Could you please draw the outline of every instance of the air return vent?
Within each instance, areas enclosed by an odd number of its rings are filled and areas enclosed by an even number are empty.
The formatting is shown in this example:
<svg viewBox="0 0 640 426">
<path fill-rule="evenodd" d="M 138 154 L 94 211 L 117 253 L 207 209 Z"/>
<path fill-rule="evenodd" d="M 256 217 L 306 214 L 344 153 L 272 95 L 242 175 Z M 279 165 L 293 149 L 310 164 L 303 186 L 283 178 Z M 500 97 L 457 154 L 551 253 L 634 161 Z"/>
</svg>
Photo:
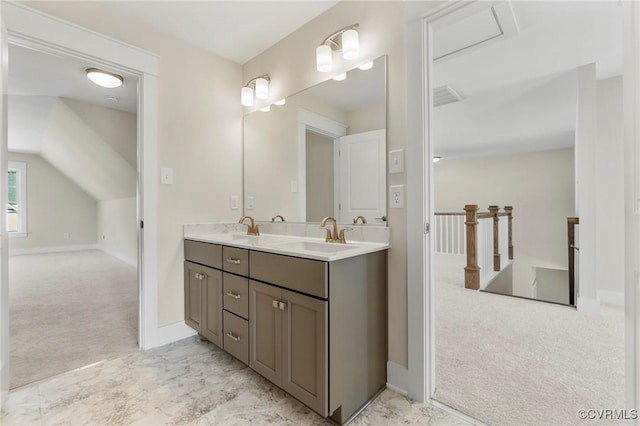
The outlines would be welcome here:
<svg viewBox="0 0 640 426">
<path fill-rule="evenodd" d="M 459 101 L 462 99 L 460 95 L 454 91 L 451 87 L 447 86 L 441 86 L 434 89 L 434 107 L 436 107 Z"/>
</svg>

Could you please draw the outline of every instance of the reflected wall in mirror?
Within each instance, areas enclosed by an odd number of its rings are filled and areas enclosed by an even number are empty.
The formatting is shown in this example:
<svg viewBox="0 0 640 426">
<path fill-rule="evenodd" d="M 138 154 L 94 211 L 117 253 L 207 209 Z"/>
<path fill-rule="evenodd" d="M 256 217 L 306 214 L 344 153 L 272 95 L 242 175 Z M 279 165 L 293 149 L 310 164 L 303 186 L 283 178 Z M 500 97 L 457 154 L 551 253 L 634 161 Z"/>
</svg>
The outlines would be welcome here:
<svg viewBox="0 0 640 426">
<path fill-rule="evenodd" d="M 269 112 L 256 111 L 244 116 L 244 213 L 258 220 L 267 220 L 279 213 L 291 222 L 318 222 L 326 216 L 334 216 L 341 223 L 352 223 L 354 218 L 363 215 L 369 224 L 385 224 L 386 214 L 386 56 L 373 60 L 373 67 L 366 70 L 356 68 L 347 72 L 347 79 L 339 81 L 331 79 L 289 97 L 283 106 L 272 105 Z"/>
</svg>

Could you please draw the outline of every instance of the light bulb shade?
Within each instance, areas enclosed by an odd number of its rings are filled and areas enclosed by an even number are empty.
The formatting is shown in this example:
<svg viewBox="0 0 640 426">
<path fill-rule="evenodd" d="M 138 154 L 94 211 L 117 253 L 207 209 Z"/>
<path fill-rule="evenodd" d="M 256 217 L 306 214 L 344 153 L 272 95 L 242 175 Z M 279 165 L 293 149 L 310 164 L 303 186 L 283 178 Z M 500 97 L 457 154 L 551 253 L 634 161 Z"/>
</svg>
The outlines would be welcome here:
<svg viewBox="0 0 640 426">
<path fill-rule="evenodd" d="M 351 29 L 346 31 L 342 34 L 342 45 L 343 55 L 344 59 L 348 60 L 352 60 L 357 58 L 359 53 L 359 40 L 358 33 L 355 29 Z"/>
<path fill-rule="evenodd" d="M 88 78 L 94 83 L 102 87 L 109 88 L 115 88 L 121 86 L 123 83 L 123 77 L 117 74 L 112 73 L 95 68 L 89 68 L 85 70 Z"/>
<path fill-rule="evenodd" d="M 261 99 L 263 100 L 268 98 L 269 92 L 269 82 L 264 78 L 257 78 L 255 81 L 255 96 L 257 99 Z"/>
<path fill-rule="evenodd" d="M 317 71 L 321 72 L 327 72 L 331 70 L 332 64 L 332 50 L 330 46 L 324 44 L 317 47 L 316 52 Z"/>
<path fill-rule="evenodd" d="M 357 67 L 361 70 L 368 70 L 372 68 L 374 64 L 373 61 L 367 61 Z"/>
<path fill-rule="evenodd" d="M 275 102 L 273 103 L 278 106 L 282 106 L 286 104 L 286 98 L 284 98 L 279 100 Z"/>
<path fill-rule="evenodd" d="M 261 112 L 269 112 L 271 108 L 271 105 L 267 105 L 261 108 L 260 109 Z"/>
<path fill-rule="evenodd" d="M 244 106 L 249 107 L 253 106 L 254 99 L 252 87 L 243 87 L 241 90 L 241 104 Z"/>
<path fill-rule="evenodd" d="M 337 75 L 333 77 L 333 80 L 338 81 L 342 81 L 346 79 L 347 78 L 347 74 L 346 72 Z"/>
</svg>

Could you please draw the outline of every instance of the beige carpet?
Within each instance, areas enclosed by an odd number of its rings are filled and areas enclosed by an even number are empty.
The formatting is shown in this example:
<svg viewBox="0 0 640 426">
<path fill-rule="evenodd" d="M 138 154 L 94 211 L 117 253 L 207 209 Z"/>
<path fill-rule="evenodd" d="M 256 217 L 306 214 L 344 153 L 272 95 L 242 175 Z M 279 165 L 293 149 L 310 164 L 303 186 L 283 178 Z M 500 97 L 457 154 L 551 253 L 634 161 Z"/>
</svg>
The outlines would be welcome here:
<svg viewBox="0 0 640 426">
<path fill-rule="evenodd" d="M 103 360 L 115 358 L 137 350 L 138 294 L 136 269 L 98 250 L 17 256 L 9 257 L 10 312 L 10 386 L 13 388 Z"/>
<path fill-rule="evenodd" d="M 622 307 L 605 306 L 600 314 L 585 314 L 568 307 L 464 289 L 464 257 L 439 255 L 436 259 L 436 399 L 465 413 L 492 425 L 569 425 L 590 423 L 578 419 L 576 413 L 578 409 L 624 408 L 624 313 Z M 591 421 L 592 425 L 607 422 Z"/>
</svg>

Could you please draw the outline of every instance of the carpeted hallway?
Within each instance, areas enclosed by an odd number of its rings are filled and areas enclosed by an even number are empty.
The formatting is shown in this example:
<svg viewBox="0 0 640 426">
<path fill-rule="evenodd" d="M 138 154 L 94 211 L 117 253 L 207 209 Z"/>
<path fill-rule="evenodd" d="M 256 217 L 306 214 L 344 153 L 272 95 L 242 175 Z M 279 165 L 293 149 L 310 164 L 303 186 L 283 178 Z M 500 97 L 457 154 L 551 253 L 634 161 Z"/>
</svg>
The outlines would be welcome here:
<svg viewBox="0 0 640 426">
<path fill-rule="evenodd" d="M 10 387 L 14 388 L 100 361 L 114 358 L 137 351 L 138 307 L 137 269 L 98 250 L 73 252 L 12 256 L 9 261 L 10 311 Z"/>
<path fill-rule="evenodd" d="M 587 424 L 577 417 L 577 409 L 624 408 L 624 312 L 622 307 L 603 306 L 600 314 L 585 314 L 568 307 L 464 289 L 464 256 L 436 255 L 436 386 L 435 399 L 491 425 L 558 425 Z"/>
</svg>

